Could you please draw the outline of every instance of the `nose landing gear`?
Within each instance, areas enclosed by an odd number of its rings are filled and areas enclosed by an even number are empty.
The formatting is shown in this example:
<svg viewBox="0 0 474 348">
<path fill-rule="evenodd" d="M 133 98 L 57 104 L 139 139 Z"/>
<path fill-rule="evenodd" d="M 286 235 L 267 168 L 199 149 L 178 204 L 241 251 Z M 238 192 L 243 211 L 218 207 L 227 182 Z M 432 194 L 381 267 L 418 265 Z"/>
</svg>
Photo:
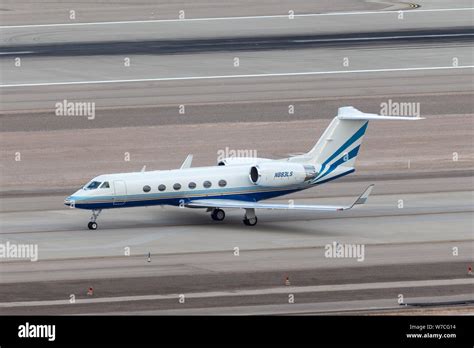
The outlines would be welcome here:
<svg viewBox="0 0 474 348">
<path fill-rule="evenodd" d="M 92 215 L 89 223 L 88 224 L 88 228 L 91 230 L 96 230 L 98 226 L 96 222 L 96 220 L 98 217 L 101 211 L 101 209 L 96 209 L 98 210 L 92 210 Z"/>
</svg>

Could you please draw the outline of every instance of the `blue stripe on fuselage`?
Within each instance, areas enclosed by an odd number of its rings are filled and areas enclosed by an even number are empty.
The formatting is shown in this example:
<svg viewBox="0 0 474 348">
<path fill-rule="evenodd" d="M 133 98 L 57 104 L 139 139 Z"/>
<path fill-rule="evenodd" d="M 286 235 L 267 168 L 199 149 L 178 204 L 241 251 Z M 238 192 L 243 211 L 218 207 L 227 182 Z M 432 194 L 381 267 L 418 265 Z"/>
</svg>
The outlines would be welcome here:
<svg viewBox="0 0 474 348">
<path fill-rule="evenodd" d="M 154 199 L 130 201 L 126 201 L 124 204 L 114 205 L 113 201 L 109 202 L 96 202 L 98 203 L 88 202 L 80 203 L 80 201 L 75 201 L 75 207 L 81 209 L 103 209 L 112 208 L 133 207 L 157 205 L 168 205 L 179 206 L 192 200 L 192 198 L 186 197 L 179 197 L 181 198 Z M 300 188 L 296 189 L 279 190 L 258 192 L 243 194 L 215 195 L 211 195 L 204 197 L 197 197 L 201 200 L 208 199 L 225 199 L 254 202 L 277 197 L 302 190 L 305 188 Z M 312 187 L 310 185 L 306 188 Z"/>
<path fill-rule="evenodd" d="M 82 209 L 104 209 L 111 208 L 136 207 L 154 205 L 165 205 L 180 206 L 180 204 L 193 200 L 189 198 L 174 198 L 172 199 L 161 199 L 141 201 L 136 201 L 126 202 L 122 205 L 114 205 L 113 202 L 101 203 L 76 203 L 75 207 Z M 274 198 L 299 191 L 312 187 L 311 185 L 304 188 L 265 192 L 259 192 L 247 194 L 218 195 L 199 198 L 200 200 L 205 199 L 230 199 L 242 201 L 256 201 Z M 329 182 L 352 173 L 356 170 L 354 168 L 330 178 L 314 183 L 318 185 Z"/>
<path fill-rule="evenodd" d="M 298 190 L 301 189 L 301 185 L 294 185 L 283 188 L 278 188 L 255 186 L 250 186 L 227 188 L 184 191 L 148 193 L 133 194 L 120 196 L 103 195 L 105 196 L 71 196 L 66 199 L 75 202 L 76 205 L 86 201 L 88 203 L 92 202 L 97 203 L 105 201 L 111 201 L 115 199 L 125 199 L 129 201 L 138 200 L 155 200 L 176 199 L 178 200 L 186 198 L 194 199 L 199 198 L 199 199 L 211 196 L 227 196 L 232 194 L 237 195 L 241 195 L 244 197 L 251 197 L 247 199 L 254 202 L 255 200 L 252 195 L 253 194 L 261 192 L 284 191 Z"/>
</svg>

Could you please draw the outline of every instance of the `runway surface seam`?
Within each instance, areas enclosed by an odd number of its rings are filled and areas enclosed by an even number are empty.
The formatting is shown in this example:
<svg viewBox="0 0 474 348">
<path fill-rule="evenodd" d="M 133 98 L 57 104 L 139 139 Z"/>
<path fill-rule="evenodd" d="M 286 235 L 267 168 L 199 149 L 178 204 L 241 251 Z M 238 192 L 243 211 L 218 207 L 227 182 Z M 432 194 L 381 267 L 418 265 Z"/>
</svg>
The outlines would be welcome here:
<svg viewBox="0 0 474 348">
<path fill-rule="evenodd" d="M 365 11 L 343 12 L 316 13 L 308 14 L 265 15 L 255 16 L 216 17 L 212 18 L 200 18 L 166 19 L 146 20 L 124 21 L 96 22 L 74 23 L 63 23 L 43 24 L 21 25 L 0 26 L 0 29 L 34 28 L 45 27 L 77 26 L 100 25 L 128 24 L 161 23 L 165 23 L 180 22 L 184 23 L 188 22 L 207 21 L 224 21 L 228 20 L 232 21 L 237 20 L 266 19 L 272 19 L 279 18 L 293 20 L 289 17 L 297 18 L 302 17 L 342 16 L 382 14 L 399 14 L 400 12 L 413 13 L 445 12 L 452 11 L 472 11 L 474 8 L 469 7 L 467 8 L 456 8 L 434 9 L 400 10 L 378 11 Z"/>
<path fill-rule="evenodd" d="M 240 296 L 252 296 L 266 294 L 283 294 L 292 293 L 323 292 L 332 291 L 380 289 L 395 288 L 404 288 L 434 286 L 474 285 L 474 279 L 469 279 L 461 278 L 459 279 L 454 279 L 411 281 L 388 282 L 372 283 L 349 284 L 329 285 L 307 286 L 297 287 L 293 286 L 251 290 L 218 291 L 214 292 L 204 292 L 190 293 L 186 294 L 186 298 L 202 298 L 217 297 Z M 178 298 L 181 294 L 177 294 L 157 295 L 126 296 L 84 299 L 77 299 L 75 303 L 79 304 L 94 303 L 121 302 L 153 300 L 165 300 Z M 33 301 L 11 302 L 0 303 L 0 308 L 59 305 L 70 304 L 69 300 L 48 300 L 44 301 Z"/>
<path fill-rule="evenodd" d="M 473 69 L 474 65 L 467 65 L 463 66 L 449 66 L 427 67 L 390 68 L 374 69 L 346 70 L 322 71 L 292 72 L 273 73 L 225 75 L 194 76 L 174 77 L 162 77 L 138 79 L 101 80 L 81 81 L 48 82 L 32 83 L 6 84 L 0 85 L 0 88 L 27 87 L 55 86 L 68 85 L 106 84 L 121 83 L 151 82 L 168 81 L 204 80 L 221 79 L 265 78 L 276 77 L 310 76 L 319 75 L 344 74 L 375 73 L 394 72 L 430 71 L 439 70 L 453 70 Z"/>
</svg>

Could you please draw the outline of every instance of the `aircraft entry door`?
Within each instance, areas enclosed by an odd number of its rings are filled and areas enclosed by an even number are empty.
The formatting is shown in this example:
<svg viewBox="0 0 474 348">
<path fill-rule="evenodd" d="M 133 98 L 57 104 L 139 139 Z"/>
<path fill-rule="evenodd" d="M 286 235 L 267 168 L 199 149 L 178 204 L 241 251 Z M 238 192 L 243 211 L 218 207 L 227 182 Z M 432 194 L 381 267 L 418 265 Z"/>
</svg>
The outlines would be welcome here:
<svg viewBox="0 0 474 348">
<path fill-rule="evenodd" d="M 114 198 L 113 205 L 119 206 L 120 205 L 124 205 L 126 201 L 126 197 L 127 193 L 126 185 L 124 181 L 114 181 Z"/>
</svg>

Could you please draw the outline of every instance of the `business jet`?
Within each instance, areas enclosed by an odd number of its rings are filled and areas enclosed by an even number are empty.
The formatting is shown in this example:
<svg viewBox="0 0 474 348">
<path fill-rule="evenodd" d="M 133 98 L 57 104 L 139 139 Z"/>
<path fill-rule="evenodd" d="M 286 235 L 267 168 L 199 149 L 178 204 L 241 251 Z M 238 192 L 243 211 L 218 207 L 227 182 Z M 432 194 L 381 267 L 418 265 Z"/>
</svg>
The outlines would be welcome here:
<svg viewBox="0 0 474 348">
<path fill-rule="evenodd" d="M 353 173 L 356 160 L 369 120 L 418 120 L 422 117 L 386 116 L 361 112 L 353 107 L 340 107 L 336 116 L 312 149 L 306 153 L 282 159 L 231 157 L 220 160 L 217 166 L 201 167 L 192 167 L 192 154 L 187 157 L 180 169 L 160 171 L 143 171 L 129 173 L 107 174 L 96 177 L 76 192 L 65 199 L 65 205 L 75 208 L 93 210 L 88 229 L 97 230 L 97 219 L 102 209 L 163 205 L 207 209 L 214 221 L 222 221 L 225 217 L 224 209 L 239 208 L 245 210 L 243 222 L 249 227 L 257 224 L 256 209 L 302 210 L 311 211 L 344 211 L 366 202 L 374 185 L 370 185 L 353 203 L 345 206 L 321 205 L 283 204 L 261 202 L 267 199 L 278 197 L 317 186 Z"/>
</svg>

